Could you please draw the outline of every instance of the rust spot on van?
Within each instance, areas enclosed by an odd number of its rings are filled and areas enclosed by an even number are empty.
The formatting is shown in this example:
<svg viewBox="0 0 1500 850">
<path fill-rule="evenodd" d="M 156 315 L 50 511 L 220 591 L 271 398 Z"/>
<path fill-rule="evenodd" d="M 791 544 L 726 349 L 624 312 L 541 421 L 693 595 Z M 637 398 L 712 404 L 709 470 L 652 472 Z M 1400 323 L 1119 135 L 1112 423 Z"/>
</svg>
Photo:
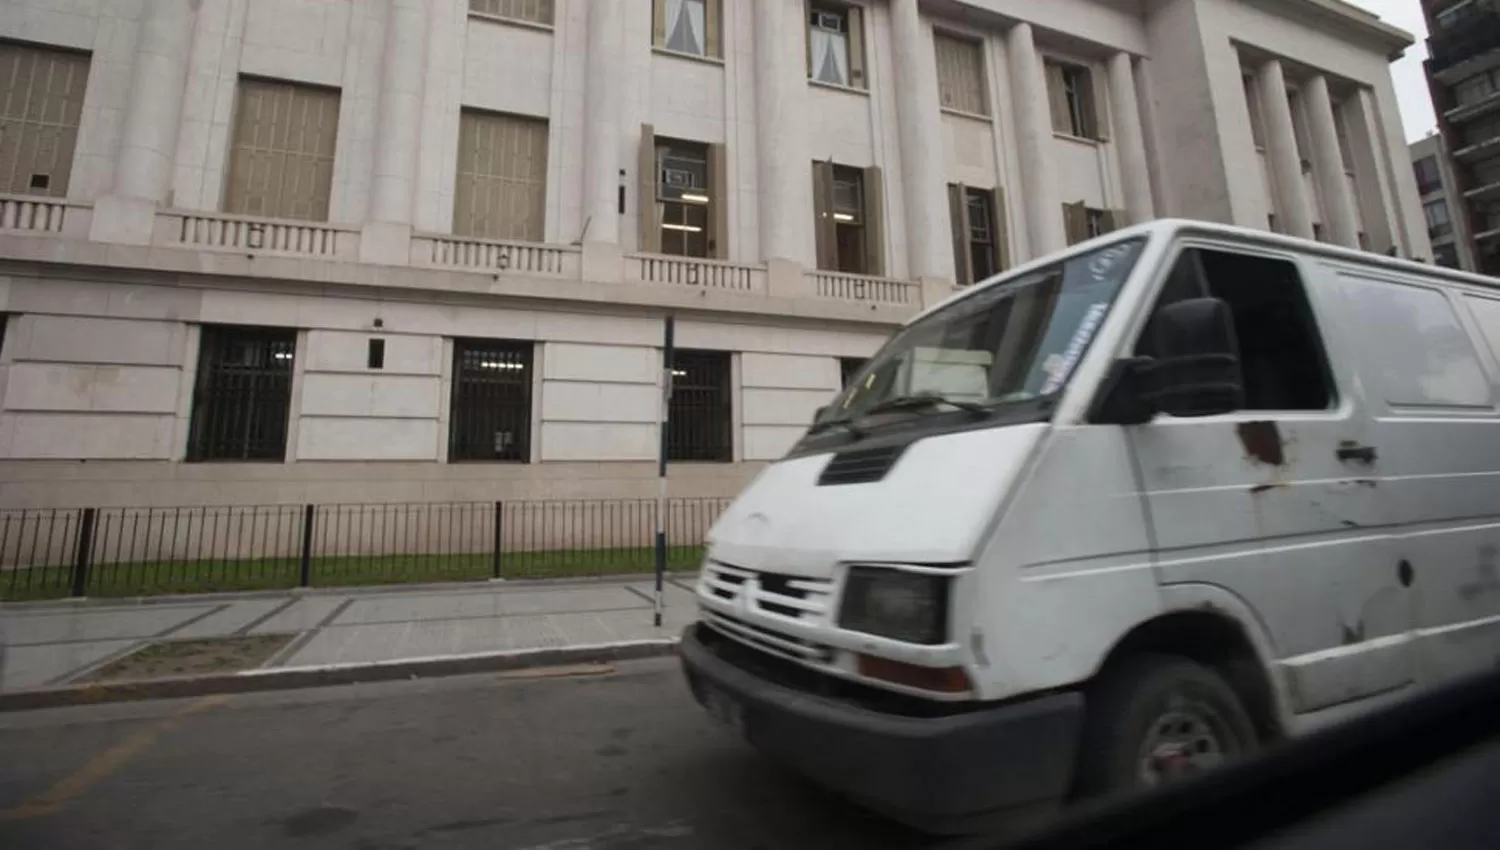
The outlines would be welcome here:
<svg viewBox="0 0 1500 850">
<path fill-rule="evenodd" d="M 1274 466 L 1282 466 L 1285 462 L 1282 440 L 1276 422 L 1266 421 L 1254 421 L 1237 424 L 1237 433 L 1248 457 L 1255 461 Z"/>
</svg>

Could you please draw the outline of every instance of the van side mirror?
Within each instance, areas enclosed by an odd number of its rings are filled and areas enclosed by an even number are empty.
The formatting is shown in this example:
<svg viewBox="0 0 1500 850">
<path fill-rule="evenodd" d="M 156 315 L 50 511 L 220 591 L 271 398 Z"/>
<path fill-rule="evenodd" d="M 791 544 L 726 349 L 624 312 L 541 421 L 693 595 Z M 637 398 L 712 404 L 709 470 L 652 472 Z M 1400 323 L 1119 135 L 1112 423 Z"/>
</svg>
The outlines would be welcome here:
<svg viewBox="0 0 1500 850">
<path fill-rule="evenodd" d="M 1244 404 L 1244 385 L 1232 311 L 1223 300 L 1205 297 L 1178 301 L 1159 309 L 1147 329 L 1147 347 L 1155 356 L 1118 361 L 1102 386 L 1089 420 L 1103 424 L 1141 424 L 1160 412 L 1183 418 L 1216 415 L 1241 409 Z"/>
</svg>

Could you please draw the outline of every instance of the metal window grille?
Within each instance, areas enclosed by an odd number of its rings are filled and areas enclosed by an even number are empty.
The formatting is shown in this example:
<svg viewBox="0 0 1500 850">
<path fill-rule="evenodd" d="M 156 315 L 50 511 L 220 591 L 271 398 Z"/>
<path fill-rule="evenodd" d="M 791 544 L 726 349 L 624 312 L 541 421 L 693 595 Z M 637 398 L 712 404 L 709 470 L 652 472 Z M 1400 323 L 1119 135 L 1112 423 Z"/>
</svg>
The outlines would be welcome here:
<svg viewBox="0 0 1500 850">
<path fill-rule="evenodd" d="M 675 351 L 672 364 L 673 381 L 668 424 L 668 459 L 682 461 L 714 461 L 725 462 L 732 461 L 730 369 L 730 355 L 725 352 Z"/>
<path fill-rule="evenodd" d="M 207 326 L 203 328 L 190 428 L 189 461 L 280 461 L 285 458 L 296 336 L 294 330 Z"/>
<path fill-rule="evenodd" d="M 90 62 L 90 54 L 0 42 L 0 192 L 62 197 L 67 193 Z"/>
<path fill-rule="evenodd" d="M 461 115 L 457 176 L 456 180 L 454 230 L 458 235 L 539 242 L 544 238 L 548 134 L 548 121 L 465 109 Z"/>
<path fill-rule="evenodd" d="M 935 35 L 935 51 L 937 64 L 941 105 L 946 108 L 982 115 L 988 114 L 981 43 L 973 40 L 939 33 Z"/>
<path fill-rule="evenodd" d="M 338 90 L 277 81 L 241 78 L 224 207 L 228 213 L 306 220 L 327 221 L 341 96 Z"/>
<path fill-rule="evenodd" d="M 533 343 L 489 340 L 455 340 L 449 448 L 449 461 L 499 460 L 528 462 L 530 456 Z"/>
<path fill-rule="evenodd" d="M 470 12 L 552 26 L 554 11 L 554 0 L 470 0 Z"/>
</svg>

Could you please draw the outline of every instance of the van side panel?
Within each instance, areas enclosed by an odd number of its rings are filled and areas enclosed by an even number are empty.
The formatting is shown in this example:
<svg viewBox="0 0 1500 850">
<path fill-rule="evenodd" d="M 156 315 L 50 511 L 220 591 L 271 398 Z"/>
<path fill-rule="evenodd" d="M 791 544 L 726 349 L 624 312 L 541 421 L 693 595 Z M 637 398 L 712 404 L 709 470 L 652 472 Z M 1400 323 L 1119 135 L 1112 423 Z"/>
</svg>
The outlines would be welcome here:
<svg viewBox="0 0 1500 850">
<path fill-rule="evenodd" d="M 958 637 L 972 647 L 982 696 L 994 700 L 1036 690 L 1068 686 L 1087 680 L 1117 641 L 1138 624 L 1154 617 L 1163 609 L 1151 562 L 1150 546 L 1122 428 L 1105 426 L 1060 426 L 1053 429 L 1005 513 L 980 552 L 979 567 L 966 578 L 974 585 L 959 592 L 983 603 L 970 605 L 972 633 Z"/>
<path fill-rule="evenodd" d="M 1359 361 L 1373 418 L 1372 437 L 1379 451 L 1382 482 L 1392 513 L 1393 546 L 1406 575 L 1422 676 L 1430 684 L 1491 668 L 1500 660 L 1500 413 L 1497 409 L 1495 342 L 1500 341 L 1500 296 L 1460 289 L 1437 279 L 1348 266 L 1340 270 L 1339 287 L 1348 313 L 1362 327 Z"/>
</svg>

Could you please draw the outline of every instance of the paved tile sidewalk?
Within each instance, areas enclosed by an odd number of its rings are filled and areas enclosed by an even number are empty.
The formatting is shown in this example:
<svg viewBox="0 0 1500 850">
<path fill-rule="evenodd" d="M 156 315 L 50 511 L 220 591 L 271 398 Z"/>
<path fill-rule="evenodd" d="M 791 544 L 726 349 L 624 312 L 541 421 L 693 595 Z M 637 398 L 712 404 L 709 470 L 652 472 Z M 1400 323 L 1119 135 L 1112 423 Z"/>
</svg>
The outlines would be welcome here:
<svg viewBox="0 0 1500 850">
<path fill-rule="evenodd" d="M 666 581 L 664 625 L 657 629 L 652 622 L 653 583 L 649 578 L 580 582 L 514 582 L 349 590 L 191 596 L 111 602 L 0 604 L 0 638 L 6 645 L 0 693 L 65 686 L 151 642 L 247 635 L 293 635 L 291 642 L 261 669 L 386 662 L 502 651 L 549 649 L 674 638 L 695 616 L 691 577 L 674 576 Z"/>
</svg>

